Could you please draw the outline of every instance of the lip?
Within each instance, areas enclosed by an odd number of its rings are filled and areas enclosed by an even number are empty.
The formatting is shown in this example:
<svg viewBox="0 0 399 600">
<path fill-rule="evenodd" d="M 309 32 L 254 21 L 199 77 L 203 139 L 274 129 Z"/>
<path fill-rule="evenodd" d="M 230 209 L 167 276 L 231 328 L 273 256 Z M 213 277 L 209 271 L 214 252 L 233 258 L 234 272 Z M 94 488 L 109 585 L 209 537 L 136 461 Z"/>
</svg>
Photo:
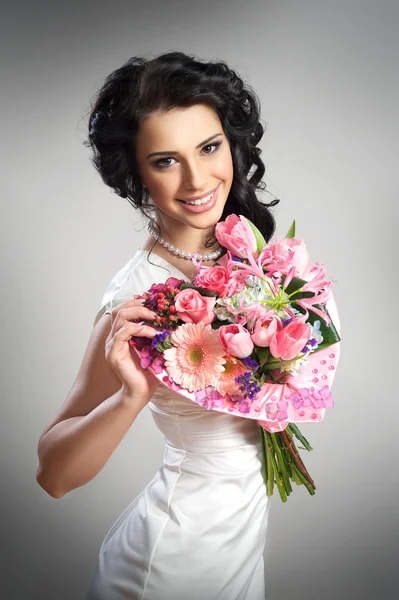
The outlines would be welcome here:
<svg viewBox="0 0 399 600">
<path fill-rule="evenodd" d="M 215 191 L 220 184 L 217 187 L 210 191 L 201 195 L 195 196 L 188 198 L 182 199 L 178 199 L 178 200 L 187 202 L 192 201 L 199 200 L 207 196 Z"/>
<path fill-rule="evenodd" d="M 183 202 L 182 203 L 183 208 L 189 212 L 194 213 L 201 213 L 206 212 L 212 209 L 216 203 L 218 196 L 220 184 L 218 185 L 211 199 L 206 203 L 202 205 L 193 205 L 187 204 Z"/>
</svg>

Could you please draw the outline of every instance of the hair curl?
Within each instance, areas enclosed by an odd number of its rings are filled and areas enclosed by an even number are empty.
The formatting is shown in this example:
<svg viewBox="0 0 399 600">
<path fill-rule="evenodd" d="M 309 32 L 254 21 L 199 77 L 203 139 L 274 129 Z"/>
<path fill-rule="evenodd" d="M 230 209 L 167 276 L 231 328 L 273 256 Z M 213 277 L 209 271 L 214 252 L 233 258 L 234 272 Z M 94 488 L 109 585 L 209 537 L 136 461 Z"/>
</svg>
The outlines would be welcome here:
<svg viewBox="0 0 399 600">
<path fill-rule="evenodd" d="M 266 184 L 261 180 L 266 170 L 260 155 L 262 150 L 256 147 L 265 131 L 260 121 L 260 102 L 255 92 L 239 75 L 224 62 L 206 62 L 178 51 L 172 51 L 150 60 L 139 57 L 132 57 L 119 68 L 109 74 L 97 94 L 89 112 L 88 139 L 83 144 L 93 150 L 91 161 L 105 183 L 120 197 L 125 198 L 149 220 L 156 207 L 152 204 L 148 189 L 143 186 L 139 172 L 134 150 L 136 137 L 142 120 L 155 111 L 167 111 L 173 108 L 204 104 L 215 110 L 219 117 L 225 134 L 229 141 L 233 165 L 233 179 L 230 191 L 220 220 L 224 220 L 233 213 L 247 217 L 262 233 L 268 243 L 276 229 L 275 220 L 269 208 L 281 201 L 276 198 L 268 204 L 260 202 L 256 195 L 256 190 L 266 190 Z M 207 248 L 212 247 L 217 240 L 213 235 L 205 244 Z M 255 170 L 248 179 L 249 172 L 254 165 Z"/>
</svg>

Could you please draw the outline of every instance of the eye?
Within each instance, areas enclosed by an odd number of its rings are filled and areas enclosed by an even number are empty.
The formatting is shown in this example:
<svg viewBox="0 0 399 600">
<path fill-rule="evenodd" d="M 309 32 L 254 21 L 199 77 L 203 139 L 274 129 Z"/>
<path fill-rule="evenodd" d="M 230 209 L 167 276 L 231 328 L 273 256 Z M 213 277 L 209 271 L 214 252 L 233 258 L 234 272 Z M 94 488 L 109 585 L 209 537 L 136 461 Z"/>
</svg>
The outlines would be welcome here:
<svg viewBox="0 0 399 600">
<path fill-rule="evenodd" d="M 166 161 L 174 160 L 173 157 L 165 157 L 167 158 L 157 160 L 153 163 L 156 167 L 163 168 L 167 168 L 171 165 L 169 164 L 165 164 L 165 160 Z M 222 140 L 214 143 L 205 145 L 202 149 L 203 150 L 206 148 L 214 148 L 214 150 L 210 152 L 205 152 L 206 155 L 209 155 L 215 153 L 220 145 L 222 144 Z"/>
<path fill-rule="evenodd" d="M 170 164 L 165 165 L 164 162 L 169 160 L 173 160 L 173 158 L 171 157 L 165 157 L 167 158 L 156 160 L 153 164 L 158 167 L 163 168 L 170 166 L 168 165 Z"/>
<path fill-rule="evenodd" d="M 206 148 L 218 147 L 221 143 L 222 142 L 216 142 L 218 143 L 208 144 L 207 145 L 203 147 L 203 149 Z M 210 154 L 213 152 L 208 153 Z M 207 152 L 206 154 L 208 154 Z"/>
</svg>

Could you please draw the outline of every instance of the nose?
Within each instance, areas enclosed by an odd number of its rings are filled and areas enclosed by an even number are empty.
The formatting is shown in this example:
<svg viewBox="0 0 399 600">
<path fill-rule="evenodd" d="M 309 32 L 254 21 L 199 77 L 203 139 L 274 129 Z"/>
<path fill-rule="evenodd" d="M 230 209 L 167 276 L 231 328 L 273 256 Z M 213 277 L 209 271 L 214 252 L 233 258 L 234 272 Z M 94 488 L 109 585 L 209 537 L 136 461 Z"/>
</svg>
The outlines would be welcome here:
<svg viewBox="0 0 399 600">
<path fill-rule="evenodd" d="M 183 185 L 185 189 L 190 190 L 196 190 L 200 193 L 207 188 L 207 174 L 200 168 L 199 164 L 194 161 L 190 161 L 192 162 L 187 162 L 183 172 Z"/>
</svg>

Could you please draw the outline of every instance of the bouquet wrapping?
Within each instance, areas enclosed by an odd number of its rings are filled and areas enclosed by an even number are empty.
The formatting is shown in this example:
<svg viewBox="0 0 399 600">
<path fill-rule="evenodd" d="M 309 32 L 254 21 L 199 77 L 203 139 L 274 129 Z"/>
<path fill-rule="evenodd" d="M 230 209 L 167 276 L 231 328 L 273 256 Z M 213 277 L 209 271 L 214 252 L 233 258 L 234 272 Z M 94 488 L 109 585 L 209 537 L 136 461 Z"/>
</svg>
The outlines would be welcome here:
<svg viewBox="0 0 399 600">
<path fill-rule="evenodd" d="M 291 481 L 306 488 L 312 496 L 316 488 L 299 454 L 294 438 L 300 441 L 309 452 L 312 448 L 296 424 L 303 422 L 320 422 L 324 417 L 325 409 L 334 406 L 331 390 L 340 354 L 339 318 L 324 263 L 311 263 L 304 241 L 295 237 L 295 220 L 284 238 L 267 243 L 258 229 L 245 216 L 232 214 L 215 226 L 216 238 L 227 251 L 213 266 L 207 267 L 195 256 L 192 260 L 196 267 L 196 275 L 190 283 L 171 277 L 163 283 L 154 284 L 143 294 L 134 297 L 144 299 L 144 305 L 157 312 L 156 320 L 147 323 L 160 330 L 151 341 L 143 337 L 133 336 L 129 343 L 140 358 L 141 367 L 149 369 L 165 385 L 206 409 L 229 413 L 238 417 L 258 420 L 264 455 L 266 493 L 272 496 L 275 483 L 284 503 L 292 490 Z"/>
</svg>

